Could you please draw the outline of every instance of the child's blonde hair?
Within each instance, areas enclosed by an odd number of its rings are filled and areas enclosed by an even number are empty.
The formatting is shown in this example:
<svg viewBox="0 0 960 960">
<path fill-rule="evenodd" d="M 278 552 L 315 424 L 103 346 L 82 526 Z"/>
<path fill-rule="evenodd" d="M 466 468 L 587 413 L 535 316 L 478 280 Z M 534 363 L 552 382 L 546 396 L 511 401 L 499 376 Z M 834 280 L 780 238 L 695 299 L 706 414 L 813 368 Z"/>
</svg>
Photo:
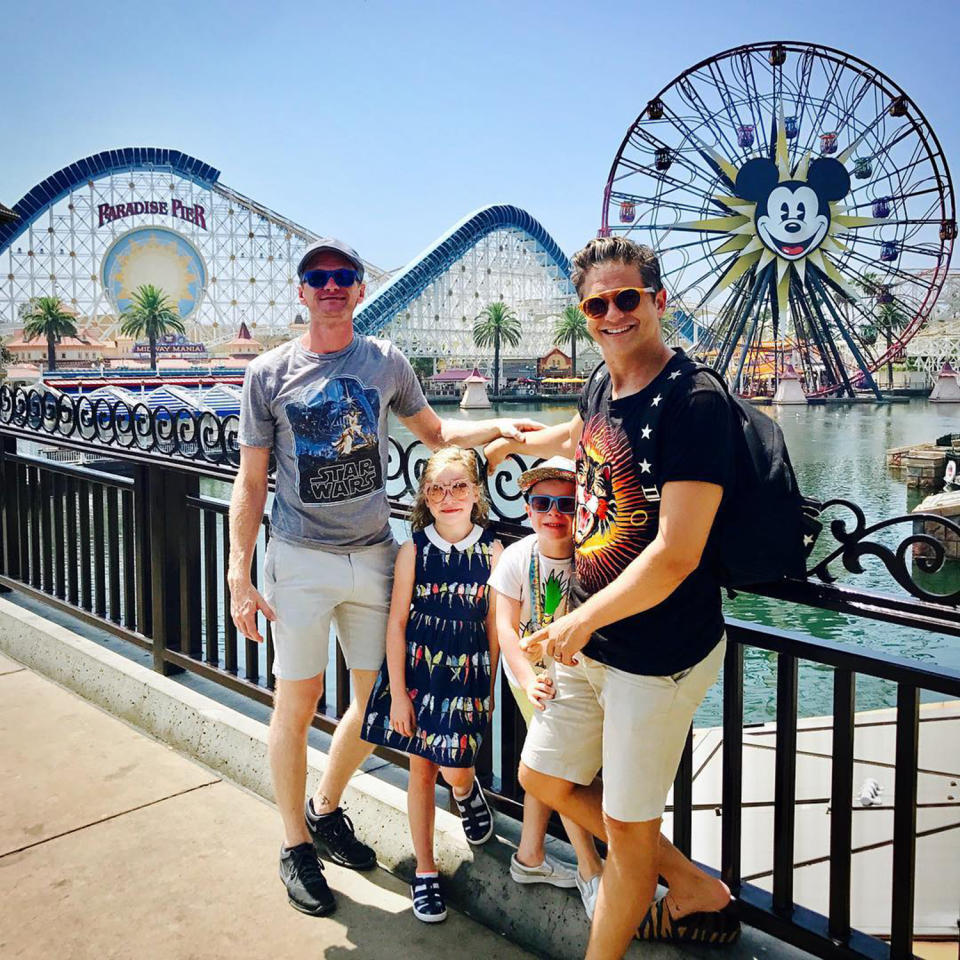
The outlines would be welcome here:
<svg viewBox="0 0 960 960">
<path fill-rule="evenodd" d="M 489 521 L 489 505 L 482 479 L 478 457 L 472 450 L 453 447 L 445 447 L 434 453 L 427 461 L 421 477 L 418 492 L 410 516 L 411 528 L 415 531 L 421 531 L 435 521 L 426 502 L 425 489 L 445 468 L 452 466 L 457 466 L 463 469 L 469 481 L 477 487 L 477 500 L 472 509 L 471 518 L 473 523 L 485 527 Z"/>
</svg>

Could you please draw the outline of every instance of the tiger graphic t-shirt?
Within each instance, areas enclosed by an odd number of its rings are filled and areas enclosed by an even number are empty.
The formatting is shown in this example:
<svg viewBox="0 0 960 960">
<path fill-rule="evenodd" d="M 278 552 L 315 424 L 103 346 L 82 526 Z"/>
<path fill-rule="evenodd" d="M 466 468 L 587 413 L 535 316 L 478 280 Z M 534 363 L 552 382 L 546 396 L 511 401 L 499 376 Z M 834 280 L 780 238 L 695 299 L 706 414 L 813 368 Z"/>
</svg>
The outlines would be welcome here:
<svg viewBox="0 0 960 960">
<path fill-rule="evenodd" d="M 658 534 L 661 488 L 670 481 L 700 481 L 727 487 L 733 479 L 733 420 L 730 406 L 721 386 L 707 374 L 691 371 L 692 363 L 680 349 L 650 384 L 635 394 L 612 400 L 609 372 L 601 364 L 586 384 L 578 408 L 584 425 L 577 451 L 577 509 L 575 521 L 575 578 L 571 595 L 574 607 L 616 579 Z M 687 577 L 669 597 L 651 609 L 606 626 L 594 634 L 584 649 L 585 655 L 631 673 L 662 676 L 687 670 L 705 657 L 722 636 L 723 622 L 719 583 L 711 569 L 708 549 L 699 568 Z"/>
</svg>

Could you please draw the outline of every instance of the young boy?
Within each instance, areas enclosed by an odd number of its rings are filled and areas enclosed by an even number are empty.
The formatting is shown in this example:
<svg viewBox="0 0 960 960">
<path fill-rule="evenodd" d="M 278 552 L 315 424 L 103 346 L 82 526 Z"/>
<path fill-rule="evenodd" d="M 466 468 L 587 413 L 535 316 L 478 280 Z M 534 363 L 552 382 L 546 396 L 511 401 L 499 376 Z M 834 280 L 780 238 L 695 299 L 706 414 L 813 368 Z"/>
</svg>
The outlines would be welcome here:
<svg viewBox="0 0 960 960">
<path fill-rule="evenodd" d="M 526 511 L 534 533 L 506 548 L 488 583 L 498 594 L 496 622 L 505 676 L 525 722 L 529 724 L 535 710 L 543 711 L 554 694 L 552 658 L 549 667 L 532 664 L 520 647 L 520 639 L 565 613 L 573 569 L 573 524 L 575 509 L 575 464 L 569 459 L 555 456 L 521 475 L 518 483 L 526 501 Z M 543 847 L 551 808 L 528 792 L 525 796 L 521 840 L 510 866 L 511 879 L 520 884 L 547 883 L 560 887 L 578 887 L 588 916 L 592 918 L 602 865 L 591 834 L 565 817 L 561 819 L 579 860 L 577 871 L 547 855 Z"/>
</svg>

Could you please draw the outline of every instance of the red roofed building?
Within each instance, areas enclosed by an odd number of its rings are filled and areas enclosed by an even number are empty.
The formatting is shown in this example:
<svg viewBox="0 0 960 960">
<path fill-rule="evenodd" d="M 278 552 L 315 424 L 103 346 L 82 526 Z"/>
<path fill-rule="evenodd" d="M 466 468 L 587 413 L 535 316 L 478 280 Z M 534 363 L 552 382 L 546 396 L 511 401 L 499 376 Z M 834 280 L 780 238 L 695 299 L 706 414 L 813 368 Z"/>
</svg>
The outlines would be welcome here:
<svg viewBox="0 0 960 960">
<path fill-rule="evenodd" d="M 537 361 L 538 376 L 544 377 L 553 376 L 553 377 L 570 375 L 572 371 L 572 361 L 570 356 L 565 353 L 559 347 L 555 347 Z"/>
<path fill-rule="evenodd" d="M 235 360 L 248 360 L 260 354 L 263 350 L 263 344 L 253 338 L 245 322 L 241 322 L 237 335 L 233 340 L 219 345 L 215 348 L 215 352 L 218 357 L 228 357 Z"/>
<path fill-rule="evenodd" d="M 62 364 L 67 366 L 89 368 L 98 365 L 102 359 L 107 345 L 85 329 L 80 329 L 76 337 L 64 337 L 55 346 L 58 367 Z M 39 363 L 45 368 L 47 360 L 47 341 L 42 336 L 27 342 L 20 331 L 6 345 L 15 358 L 15 362 L 24 364 Z"/>
<path fill-rule="evenodd" d="M 481 377 L 484 381 L 488 380 L 475 368 L 470 369 L 466 368 L 451 368 L 435 374 L 426 380 L 428 391 L 432 396 L 459 396 L 462 391 L 463 384 L 471 377 L 475 375 Z"/>
</svg>

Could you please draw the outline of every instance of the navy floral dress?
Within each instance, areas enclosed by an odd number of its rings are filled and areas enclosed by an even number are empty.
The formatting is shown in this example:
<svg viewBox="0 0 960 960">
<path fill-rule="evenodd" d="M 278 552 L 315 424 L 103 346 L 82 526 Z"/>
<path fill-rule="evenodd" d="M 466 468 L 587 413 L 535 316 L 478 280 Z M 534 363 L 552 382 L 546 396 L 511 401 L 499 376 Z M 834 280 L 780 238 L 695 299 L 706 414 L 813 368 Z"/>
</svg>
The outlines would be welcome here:
<svg viewBox="0 0 960 960">
<path fill-rule="evenodd" d="M 391 700 L 387 662 L 383 664 L 368 703 L 362 733 L 362 739 L 423 757 L 443 767 L 472 767 L 489 719 L 491 678 L 486 620 L 489 604 L 488 578 L 491 571 L 494 534 L 475 525 L 471 533 L 456 544 L 447 543 L 432 526 L 412 535 L 416 551 L 414 589 L 406 633 L 406 683 L 416 717 L 417 728 L 413 737 L 404 737 L 389 728 Z"/>
</svg>

